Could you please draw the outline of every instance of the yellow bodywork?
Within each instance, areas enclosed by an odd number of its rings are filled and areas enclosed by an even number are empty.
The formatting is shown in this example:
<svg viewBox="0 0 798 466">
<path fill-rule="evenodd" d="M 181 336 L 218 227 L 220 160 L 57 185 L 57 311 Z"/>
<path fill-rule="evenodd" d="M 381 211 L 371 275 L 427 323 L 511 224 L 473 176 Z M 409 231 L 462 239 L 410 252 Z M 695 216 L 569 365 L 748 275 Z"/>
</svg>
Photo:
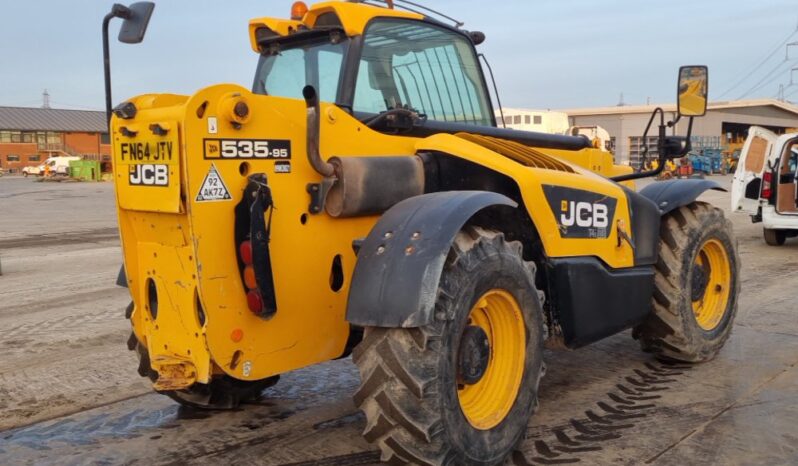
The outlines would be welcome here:
<svg viewBox="0 0 798 466">
<path fill-rule="evenodd" d="M 306 14 L 302 20 L 287 20 L 280 18 L 273 18 L 267 17 L 252 19 L 249 24 L 249 34 L 251 46 L 254 51 L 260 53 L 260 48 L 257 42 L 256 33 L 258 28 L 267 28 L 281 36 L 285 36 L 295 31 L 301 26 L 312 28 L 316 23 L 317 18 L 324 13 L 334 12 L 341 20 L 345 33 L 350 36 L 359 35 L 363 33 L 369 21 L 377 17 L 416 19 L 423 19 L 422 15 L 412 12 L 383 8 L 377 8 L 367 5 L 355 3 L 331 1 L 315 4 Z"/>
<path fill-rule="evenodd" d="M 206 383 L 214 372 L 223 372 L 243 380 L 256 380 L 340 356 L 350 331 L 344 316 L 349 283 L 356 260 L 351 241 L 367 236 L 378 216 L 343 219 L 308 214 L 309 197 L 304 187 L 322 179 L 311 167 L 305 155 L 305 105 L 300 100 L 258 95 L 236 85 L 218 85 L 202 90 L 190 98 L 173 96 L 159 100 L 147 96 L 131 99 L 139 111 L 134 124 L 114 117 L 112 123 L 117 201 L 126 270 L 135 307 L 132 318 L 135 334 L 148 347 L 154 368 L 179 363 L 195 367 L 197 381 Z M 631 235 L 626 197 L 621 189 L 590 170 L 607 175 L 626 173 L 627 167 L 613 166 L 610 154 L 596 149 L 584 149 L 578 152 L 536 149 L 569 165 L 573 172 L 528 167 L 484 147 L 452 134 L 438 134 L 423 139 L 387 135 L 373 131 L 334 105 L 322 104 L 321 154 L 338 156 L 414 154 L 428 149 L 464 158 L 516 179 L 527 206 L 546 206 L 542 184 L 561 185 L 601 193 L 617 199 L 618 207 L 608 239 L 561 239 L 556 219 L 549 208 L 532 208 L 528 212 L 541 236 L 548 257 L 597 256 L 613 268 L 633 266 L 633 251 L 627 243 L 619 241 L 617 227 Z M 267 173 L 275 204 L 271 227 L 271 250 L 279 312 L 269 321 L 255 316 L 248 309 L 238 267 L 233 225 L 235 205 L 240 201 L 250 173 Z M 133 186 L 126 182 L 132 163 L 122 159 L 121 144 L 143 138 L 152 124 L 168 125 L 179 142 L 179 158 L 171 166 L 178 175 L 169 187 Z M 255 139 L 266 138 L 291 140 L 291 173 L 275 173 L 275 160 L 203 158 L 205 138 Z M 231 200 L 196 203 L 196 196 L 213 165 L 231 195 Z M 232 97 L 246 101 L 250 108 L 250 119 L 237 130 L 224 102 Z M 146 279 L 155 280 L 159 301 L 157 324 L 147 311 Z M 331 262 L 340 254 L 345 278 L 343 287 L 335 293 L 330 287 Z M 122 135 L 119 128 L 142 127 L 135 138 Z M 217 118 L 218 134 L 209 134 L 209 118 Z M 200 303 L 207 319 L 201 327 L 197 309 Z M 244 334 L 238 342 L 232 336 L 237 330 Z M 205 104 L 206 110 L 201 118 L 196 111 Z"/>
<path fill-rule="evenodd" d="M 238 85 L 224 84 L 208 87 L 191 96 L 145 95 L 130 99 L 139 111 L 133 120 L 112 119 L 114 170 L 119 221 L 127 278 L 135 307 L 132 316 L 133 332 L 149 353 L 152 367 L 160 374 L 155 387 L 163 391 L 185 388 L 196 382 L 207 383 L 214 374 L 227 374 L 240 380 L 258 380 L 337 357 L 343 353 L 350 329 L 345 319 L 346 301 L 356 260 L 352 241 L 366 237 L 379 216 L 339 219 L 323 214 L 310 214 L 306 185 L 322 180 L 307 162 L 305 104 L 300 100 L 254 94 Z M 528 166 L 464 135 L 438 134 L 424 138 L 396 136 L 375 132 L 341 109 L 322 102 L 320 150 L 323 157 L 403 155 L 412 156 L 421 151 L 437 151 L 470 161 L 515 179 L 548 257 L 596 256 L 613 269 L 633 266 L 633 251 L 628 242 L 619 240 L 619 231 L 631 236 L 628 202 L 622 188 L 603 177 L 631 172 L 629 167 L 613 165 L 611 154 L 594 148 L 572 151 L 537 148 L 523 157 L 547 157 L 568 170 Z M 270 248 L 278 312 L 270 319 L 259 318 L 249 311 L 237 260 L 237 246 L 234 238 L 235 206 L 241 201 L 249 174 L 265 173 L 274 198 Z M 603 194 L 618 201 L 606 239 L 561 239 L 555 214 L 547 206 L 542 184 L 565 186 Z M 290 173 L 277 173 L 274 159 L 222 159 L 206 149 L 206 139 L 289 139 L 291 148 Z M 417 18 L 421 16 L 349 3 L 327 3 L 314 6 L 303 20 L 310 23 L 327 8 L 337 10 L 349 34 L 361 33 L 367 21 L 377 14 Z M 130 179 L 155 164 L 168 165 L 168 186 L 132 185 Z M 211 170 L 215 170 L 230 198 L 207 202 L 196 200 Z M 253 38 L 256 27 L 269 27 L 282 34 L 298 24 L 294 21 L 259 19 L 251 23 Z M 339 255 L 344 275 L 343 287 L 334 292 L 331 285 L 331 266 Z M 130 157 L 137 143 L 173 148 L 168 152 Z M 153 319 L 149 303 L 150 279 L 158 293 L 157 319 Z M 246 118 L 237 117 L 231 108 L 243 100 L 250 109 Z"/>
</svg>

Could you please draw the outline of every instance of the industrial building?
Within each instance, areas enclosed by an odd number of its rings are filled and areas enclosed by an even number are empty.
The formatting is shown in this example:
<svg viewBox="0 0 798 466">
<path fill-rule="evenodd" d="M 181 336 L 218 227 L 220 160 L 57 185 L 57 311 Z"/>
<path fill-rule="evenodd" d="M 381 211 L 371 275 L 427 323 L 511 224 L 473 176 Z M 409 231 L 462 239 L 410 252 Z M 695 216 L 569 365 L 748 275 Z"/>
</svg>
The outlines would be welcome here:
<svg viewBox="0 0 798 466">
<path fill-rule="evenodd" d="M 563 112 L 548 110 L 542 110 L 511 108 L 504 108 L 495 112 L 498 125 L 511 129 L 526 131 L 542 132 L 553 134 L 565 134 L 569 127 L 568 115 Z"/>
<path fill-rule="evenodd" d="M 85 159 L 100 161 L 105 172 L 110 168 L 110 145 L 107 130 L 105 113 L 100 111 L 88 111 L 45 108 L 7 107 L 0 106 L 0 166 L 9 173 L 19 172 L 23 167 L 42 163 L 48 157 L 62 155 L 80 156 Z"/>
<path fill-rule="evenodd" d="M 772 99 L 751 100 L 726 101 L 710 102 L 706 116 L 694 120 L 693 133 L 693 144 L 695 149 L 708 148 L 731 150 L 741 147 L 749 127 L 755 125 L 765 127 L 779 134 L 798 127 L 798 106 Z M 616 163 L 625 163 L 638 166 L 643 146 L 643 134 L 652 112 L 658 105 L 644 105 L 642 106 L 621 106 L 590 108 L 566 109 L 560 111 L 568 114 L 570 126 L 588 126 L 597 125 L 607 130 L 611 138 L 611 145 L 614 149 Z M 656 157 L 657 120 L 648 134 L 649 157 Z M 686 135 L 688 119 L 683 119 L 669 130 L 669 134 Z M 668 120 L 675 118 L 676 108 L 675 104 L 661 105 Z"/>
</svg>

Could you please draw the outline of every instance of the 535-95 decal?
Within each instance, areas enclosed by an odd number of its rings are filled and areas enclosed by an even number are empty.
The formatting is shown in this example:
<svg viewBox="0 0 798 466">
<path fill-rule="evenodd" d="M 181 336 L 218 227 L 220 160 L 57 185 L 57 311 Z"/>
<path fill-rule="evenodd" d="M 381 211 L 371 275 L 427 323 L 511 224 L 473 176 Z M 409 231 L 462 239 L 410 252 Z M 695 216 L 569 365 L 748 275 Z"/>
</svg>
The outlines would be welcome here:
<svg viewBox="0 0 798 466">
<path fill-rule="evenodd" d="M 287 160 L 291 158 L 291 153 L 290 140 L 262 139 L 204 139 L 204 159 L 268 159 Z"/>
</svg>

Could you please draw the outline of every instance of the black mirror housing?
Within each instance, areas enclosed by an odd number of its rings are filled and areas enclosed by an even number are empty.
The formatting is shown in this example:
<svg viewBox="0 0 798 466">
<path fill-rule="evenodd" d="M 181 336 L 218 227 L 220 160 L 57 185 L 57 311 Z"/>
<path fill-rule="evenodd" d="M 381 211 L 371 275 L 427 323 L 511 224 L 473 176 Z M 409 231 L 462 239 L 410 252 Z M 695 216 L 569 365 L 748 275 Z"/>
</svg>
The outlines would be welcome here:
<svg viewBox="0 0 798 466">
<path fill-rule="evenodd" d="M 118 41 L 129 44 L 136 44 L 142 42 L 149 22 L 155 6 L 154 2 L 137 2 L 129 6 L 125 15 L 119 15 L 125 18 L 119 33 Z"/>
<path fill-rule="evenodd" d="M 690 146 L 686 137 L 682 136 L 666 136 L 661 147 L 662 151 L 661 156 L 667 159 L 674 159 L 683 157 L 690 150 Z"/>
</svg>

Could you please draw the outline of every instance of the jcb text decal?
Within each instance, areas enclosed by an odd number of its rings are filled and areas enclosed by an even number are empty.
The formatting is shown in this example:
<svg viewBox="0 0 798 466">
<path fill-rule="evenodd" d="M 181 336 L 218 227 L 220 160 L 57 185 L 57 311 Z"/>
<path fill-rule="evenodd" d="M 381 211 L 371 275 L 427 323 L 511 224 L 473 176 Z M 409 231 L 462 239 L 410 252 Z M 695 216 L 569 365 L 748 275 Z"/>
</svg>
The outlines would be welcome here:
<svg viewBox="0 0 798 466">
<path fill-rule="evenodd" d="M 290 140 L 260 139 L 204 139 L 204 159 L 268 159 L 287 160 L 291 158 L 291 145 Z"/>
<path fill-rule="evenodd" d="M 129 166 L 129 185 L 142 186 L 165 187 L 169 185 L 169 166 L 160 164 L 138 164 Z"/>
<path fill-rule="evenodd" d="M 610 226 L 616 209 L 617 199 L 598 193 L 559 186 L 544 185 L 543 189 L 556 221 L 559 227 L 560 236 L 564 238 L 607 238 L 611 231 Z"/>
</svg>

